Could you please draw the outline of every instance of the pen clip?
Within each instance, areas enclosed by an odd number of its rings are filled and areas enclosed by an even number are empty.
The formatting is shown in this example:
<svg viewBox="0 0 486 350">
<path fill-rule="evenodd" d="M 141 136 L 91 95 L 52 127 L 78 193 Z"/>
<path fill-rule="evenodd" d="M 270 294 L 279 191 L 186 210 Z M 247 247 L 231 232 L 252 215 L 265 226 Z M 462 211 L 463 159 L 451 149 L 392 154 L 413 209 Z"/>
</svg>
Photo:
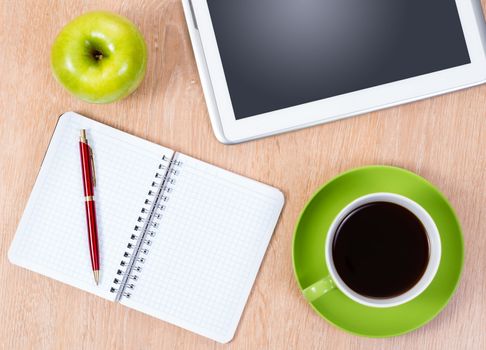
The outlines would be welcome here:
<svg viewBox="0 0 486 350">
<path fill-rule="evenodd" d="M 93 187 L 96 187 L 96 179 L 95 166 L 93 154 L 92 148 L 89 145 L 90 160 L 92 172 Z"/>
</svg>

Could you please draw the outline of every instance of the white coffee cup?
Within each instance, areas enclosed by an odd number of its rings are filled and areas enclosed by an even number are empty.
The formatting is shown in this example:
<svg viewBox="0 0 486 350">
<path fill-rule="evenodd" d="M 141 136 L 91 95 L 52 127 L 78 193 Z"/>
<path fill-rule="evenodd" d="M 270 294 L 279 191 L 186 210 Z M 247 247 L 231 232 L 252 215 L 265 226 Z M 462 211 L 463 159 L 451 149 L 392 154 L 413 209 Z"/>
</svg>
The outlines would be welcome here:
<svg viewBox="0 0 486 350">
<path fill-rule="evenodd" d="M 397 194 L 380 192 L 366 195 L 358 198 L 349 204 L 337 215 L 329 228 L 325 244 L 325 258 L 327 267 L 329 271 L 329 275 L 321 279 L 304 289 L 303 294 L 309 301 L 313 301 L 336 287 L 349 298 L 363 305 L 374 307 L 390 307 L 400 305 L 409 301 L 417 297 L 430 285 L 436 274 L 440 263 L 441 255 L 441 244 L 439 232 L 433 219 L 424 208 L 412 200 L 403 196 Z M 401 206 L 405 208 L 415 215 L 422 223 L 426 232 L 429 244 L 429 257 L 428 264 L 421 278 L 412 288 L 400 295 L 388 298 L 373 298 L 358 294 L 346 285 L 339 275 L 335 267 L 332 254 L 332 246 L 334 237 L 341 222 L 354 210 L 364 205 L 373 202 L 390 202 Z"/>
</svg>

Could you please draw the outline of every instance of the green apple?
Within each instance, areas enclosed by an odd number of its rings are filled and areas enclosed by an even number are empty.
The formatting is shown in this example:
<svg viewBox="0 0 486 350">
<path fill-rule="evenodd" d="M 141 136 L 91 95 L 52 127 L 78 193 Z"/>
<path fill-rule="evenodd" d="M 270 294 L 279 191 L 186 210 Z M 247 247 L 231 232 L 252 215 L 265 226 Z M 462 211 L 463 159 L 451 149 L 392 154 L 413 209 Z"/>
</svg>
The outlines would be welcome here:
<svg viewBox="0 0 486 350">
<path fill-rule="evenodd" d="M 142 35 L 135 25 L 127 19 L 121 16 L 110 12 L 99 11 L 87 13 L 78 17 L 66 25 L 56 38 L 51 51 L 51 65 L 55 78 L 72 94 L 85 101 L 92 103 L 108 103 L 126 97 L 136 89 L 143 79 L 146 70 L 147 54 L 146 45 Z"/>
</svg>

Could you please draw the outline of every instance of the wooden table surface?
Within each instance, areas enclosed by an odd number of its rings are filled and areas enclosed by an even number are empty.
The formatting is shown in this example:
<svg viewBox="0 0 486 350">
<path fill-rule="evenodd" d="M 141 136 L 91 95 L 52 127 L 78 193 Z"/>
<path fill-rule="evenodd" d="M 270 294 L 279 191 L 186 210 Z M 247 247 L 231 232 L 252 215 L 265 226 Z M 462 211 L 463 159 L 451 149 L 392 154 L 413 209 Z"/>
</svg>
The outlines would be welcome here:
<svg viewBox="0 0 486 350">
<path fill-rule="evenodd" d="M 145 349 L 149 348 L 240 349 L 325 349 L 486 349 L 486 85 L 300 131 L 233 146 L 221 145 L 213 136 L 179 0 L 109 1 L 40 1 L 0 0 L 0 198 L 2 202 L 0 213 L 0 316 L 0 345 L 14 349 L 34 348 Z M 30 193 L 58 116 L 67 110 L 73 110 L 128 132 L 277 187 L 285 192 L 286 205 L 267 252 L 235 337 L 231 343 L 222 345 L 174 326 L 12 265 L 7 261 L 7 251 Z M 341 172 L 351 168 L 369 164 L 386 164 L 404 167 L 425 177 L 441 189 L 455 207 L 462 224 L 466 246 L 465 264 L 461 284 L 451 302 L 439 316 L 421 329 L 402 336 L 388 339 L 369 339 L 350 335 L 330 325 L 313 312 L 301 295 L 294 279 L 291 261 L 291 244 L 295 222 L 306 201 L 319 186 Z M 111 10 L 126 16 L 138 25 L 146 39 L 149 55 L 147 75 L 140 88 L 125 100 L 106 105 L 90 105 L 71 96 L 54 80 L 49 67 L 50 47 L 56 35 L 67 22 L 86 11 L 96 9 Z"/>
</svg>

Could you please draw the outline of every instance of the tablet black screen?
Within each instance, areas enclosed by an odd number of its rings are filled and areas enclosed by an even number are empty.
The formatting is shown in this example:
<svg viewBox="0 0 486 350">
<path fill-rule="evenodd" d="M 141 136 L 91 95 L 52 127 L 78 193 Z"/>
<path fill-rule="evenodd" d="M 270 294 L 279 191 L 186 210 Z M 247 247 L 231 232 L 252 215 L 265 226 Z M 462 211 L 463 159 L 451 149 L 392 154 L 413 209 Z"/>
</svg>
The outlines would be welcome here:
<svg viewBox="0 0 486 350">
<path fill-rule="evenodd" d="M 236 118 L 239 119 L 408 78 L 470 63 L 469 57 L 456 6 L 454 0 L 207 0 Z"/>
</svg>

